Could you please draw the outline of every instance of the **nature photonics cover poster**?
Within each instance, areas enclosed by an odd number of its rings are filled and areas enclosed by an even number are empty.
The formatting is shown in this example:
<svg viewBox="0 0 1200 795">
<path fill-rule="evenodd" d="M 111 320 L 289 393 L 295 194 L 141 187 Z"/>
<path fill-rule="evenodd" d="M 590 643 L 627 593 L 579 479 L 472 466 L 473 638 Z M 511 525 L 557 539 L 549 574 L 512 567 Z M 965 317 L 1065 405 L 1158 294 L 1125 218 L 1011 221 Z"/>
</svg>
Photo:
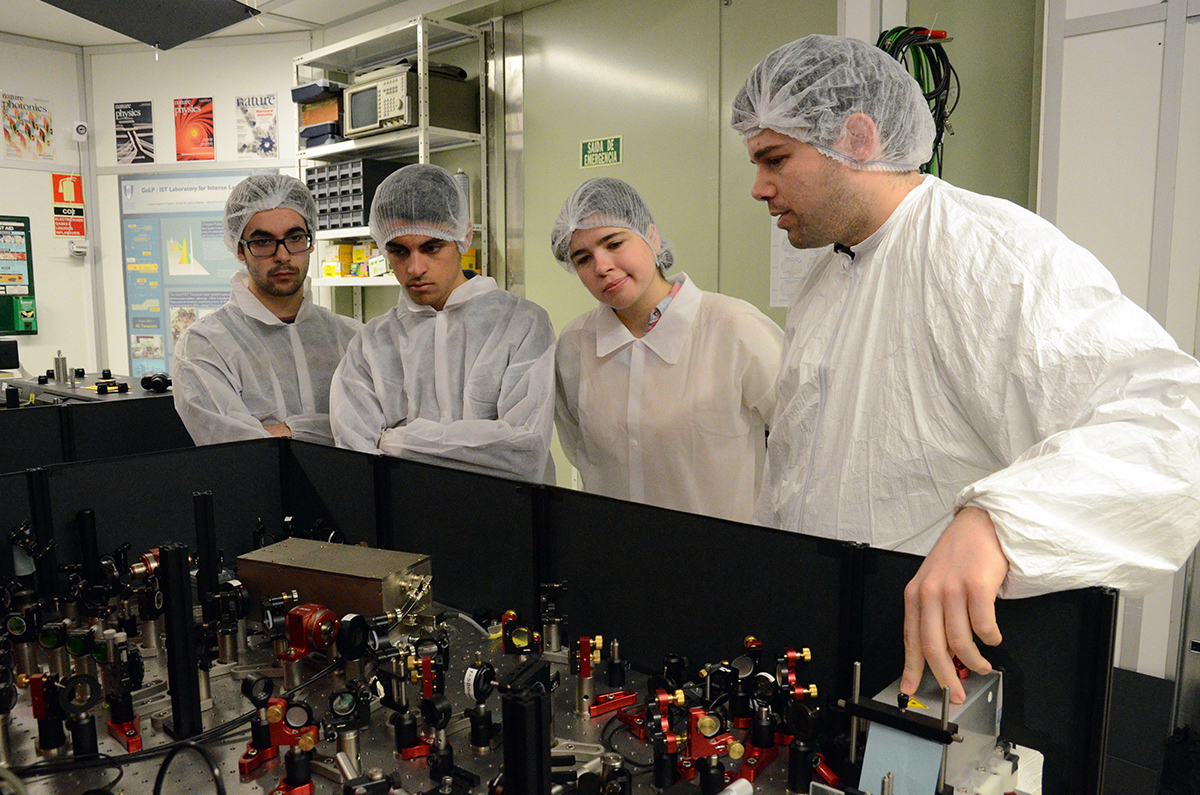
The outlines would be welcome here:
<svg viewBox="0 0 1200 795">
<path fill-rule="evenodd" d="M 54 161 L 54 145 L 50 102 L 6 93 L 0 97 L 2 106 L 5 147 L 4 156 L 9 159 L 36 161 Z"/>
<path fill-rule="evenodd" d="M 211 97 L 205 98 L 187 98 L 174 100 L 176 151 L 176 161 L 199 161 L 215 159 L 213 128 L 213 102 Z"/>
</svg>

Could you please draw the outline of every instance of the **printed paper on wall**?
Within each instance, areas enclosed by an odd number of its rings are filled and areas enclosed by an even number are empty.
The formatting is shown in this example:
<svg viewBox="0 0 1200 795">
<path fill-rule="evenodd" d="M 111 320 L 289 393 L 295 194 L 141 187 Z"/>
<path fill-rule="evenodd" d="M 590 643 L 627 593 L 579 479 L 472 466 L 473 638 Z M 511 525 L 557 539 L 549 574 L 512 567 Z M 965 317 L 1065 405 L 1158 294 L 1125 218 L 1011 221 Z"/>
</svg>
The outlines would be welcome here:
<svg viewBox="0 0 1200 795">
<path fill-rule="evenodd" d="M 149 101 L 114 103 L 114 115 L 116 138 L 116 158 L 118 164 L 125 165 L 154 162 L 154 142 L 152 118 L 152 103 Z"/>
<path fill-rule="evenodd" d="M 268 95 L 242 96 L 236 98 L 236 111 L 239 159 L 266 158 L 278 158 L 278 132 L 276 102 L 277 94 Z"/>
<path fill-rule="evenodd" d="M 9 159 L 36 161 L 54 161 L 54 146 L 51 109 L 49 101 L 4 93 L 0 98 L 2 104 L 5 157 Z"/>
<path fill-rule="evenodd" d="M 175 99 L 174 104 L 176 148 L 177 161 L 192 161 L 215 160 L 215 154 L 213 129 L 213 104 L 212 97 Z"/>
</svg>

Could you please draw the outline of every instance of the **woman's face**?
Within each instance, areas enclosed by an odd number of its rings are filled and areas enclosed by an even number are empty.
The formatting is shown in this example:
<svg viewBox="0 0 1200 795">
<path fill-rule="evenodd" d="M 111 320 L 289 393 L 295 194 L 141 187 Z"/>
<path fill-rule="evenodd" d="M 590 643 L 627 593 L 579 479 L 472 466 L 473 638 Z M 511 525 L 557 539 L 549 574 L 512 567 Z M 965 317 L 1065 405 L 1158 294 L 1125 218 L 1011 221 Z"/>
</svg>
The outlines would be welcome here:
<svg viewBox="0 0 1200 795">
<path fill-rule="evenodd" d="M 569 254 L 576 271 L 583 283 L 598 301 L 618 311 L 635 305 L 660 276 L 656 264 L 656 252 L 646 240 L 632 230 L 622 227 L 598 227 L 574 231 L 570 243 Z M 658 245 L 657 232 L 652 225 L 650 239 L 653 244 Z"/>
</svg>

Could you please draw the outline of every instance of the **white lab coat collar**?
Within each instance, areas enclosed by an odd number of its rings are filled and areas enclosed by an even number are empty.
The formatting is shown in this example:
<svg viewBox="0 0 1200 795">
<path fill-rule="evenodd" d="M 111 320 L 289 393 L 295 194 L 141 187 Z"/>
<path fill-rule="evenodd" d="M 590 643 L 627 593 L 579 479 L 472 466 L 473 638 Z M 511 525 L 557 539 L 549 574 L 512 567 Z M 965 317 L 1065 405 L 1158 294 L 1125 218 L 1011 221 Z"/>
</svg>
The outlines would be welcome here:
<svg viewBox="0 0 1200 795">
<path fill-rule="evenodd" d="M 235 272 L 230 278 L 231 292 L 230 301 L 245 315 L 268 325 L 285 325 L 283 321 L 273 314 L 249 289 L 249 274 L 243 269 Z M 303 294 L 301 306 L 297 315 L 297 320 L 305 311 L 306 307 L 311 305 L 310 277 L 306 277 L 302 288 Z"/>
<path fill-rule="evenodd" d="M 468 279 L 465 283 L 454 289 L 448 297 L 442 311 L 451 310 L 475 297 L 500 288 L 492 277 L 478 276 Z M 436 315 L 437 311 L 433 307 L 416 304 L 402 286 L 398 305 L 413 314 L 428 315 Z"/>
<path fill-rule="evenodd" d="M 667 364 L 675 364 L 678 360 L 688 336 L 688 332 L 700 307 L 702 292 L 683 272 L 667 278 L 668 283 L 681 285 L 680 289 L 651 331 L 640 338 L 641 342 Z M 613 310 L 599 312 L 596 339 L 596 355 L 602 359 L 623 347 L 639 342 L 624 325 Z"/>
<path fill-rule="evenodd" d="M 856 261 L 859 256 L 867 254 L 875 250 L 895 226 L 902 222 L 901 219 L 910 214 L 918 200 L 931 186 L 935 178 L 928 175 L 923 175 L 922 182 L 911 190 L 901 201 L 885 222 L 873 233 L 860 243 L 850 248 L 856 254 Z"/>
</svg>

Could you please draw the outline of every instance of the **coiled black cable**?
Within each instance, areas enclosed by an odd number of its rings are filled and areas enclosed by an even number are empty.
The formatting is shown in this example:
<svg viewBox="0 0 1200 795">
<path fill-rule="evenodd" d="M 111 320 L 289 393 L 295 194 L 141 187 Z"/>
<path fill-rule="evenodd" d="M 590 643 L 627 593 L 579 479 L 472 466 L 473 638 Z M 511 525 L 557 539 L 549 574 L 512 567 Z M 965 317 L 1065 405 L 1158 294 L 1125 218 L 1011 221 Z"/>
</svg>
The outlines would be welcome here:
<svg viewBox="0 0 1200 795">
<path fill-rule="evenodd" d="M 178 744 L 167 754 L 162 763 L 157 774 L 153 791 L 153 795 L 161 795 L 163 785 L 169 766 L 176 756 L 184 750 L 191 749 L 202 757 L 215 784 L 217 795 L 226 795 L 226 789 L 221 771 L 207 750 L 200 744 L 192 740 L 186 740 Z"/>
<path fill-rule="evenodd" d="M 942 176 L 944 164 L 944 138 L 947 133 L 954 134 L 948 120 L 958 103 L 960 86 L 959 79 L 943 46 L 943 42 L 949 41 L 944 31 L 934 31 L 920 27 L 896 27 L 882 33 L 877 41 L 877 46 L 899 61 L 913 73 L 929 106 L 935 127 L 935 135 L 932 158 L 920 168 L 921 172 Z"/>
</svg>

